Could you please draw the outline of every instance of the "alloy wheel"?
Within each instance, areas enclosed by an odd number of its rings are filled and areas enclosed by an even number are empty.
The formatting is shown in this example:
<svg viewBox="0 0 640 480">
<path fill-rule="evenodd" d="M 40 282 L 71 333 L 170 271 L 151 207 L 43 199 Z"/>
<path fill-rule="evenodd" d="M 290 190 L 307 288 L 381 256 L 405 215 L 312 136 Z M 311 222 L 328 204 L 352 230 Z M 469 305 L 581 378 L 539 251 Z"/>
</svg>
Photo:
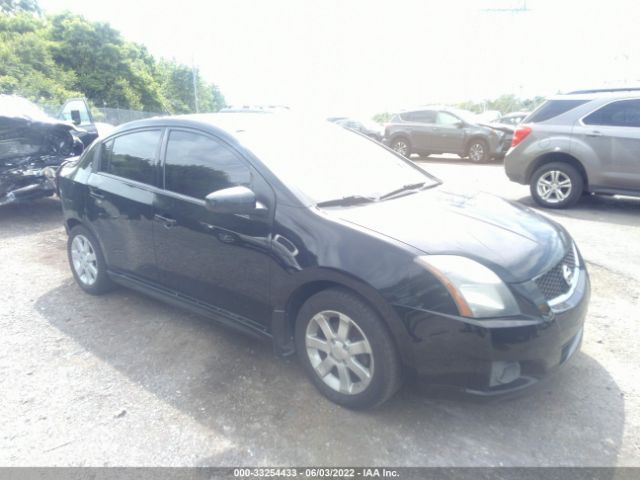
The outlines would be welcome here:
<svg viewBox="0 0 640 480">
<path fill-rule="evenodd" d="M 469 158 L 474 162 L 479 162 L 483 160 L 484 158 L 485 153 L 484 146 L 480 143 L 473 143 L 469 149 Z"/>
<path fill-rule="evenodd" d="M 551 170 L 540 176 L 536 185 L 537 192 L 541 199 L 550 204 L 557 204 L 563 202 L 571 195 L 572 189 L 572 183 L 570 177 L 563 172 L 558 170 Z"/>
<path fill-rule="evenodd" d="M 305 345 L 309 360 L 315 372 L 324 383 L 332 389 L 342 394 L 355 395 L 365 390 L 372 380 L 374 371 L 374 360 L 370 342 L 360 327 L 348 316 L 340 312 L 327 310 L 317 313 L 308 323 L 305 334 Z"/>
<path fill-rule="evenodd" d="M 400 154 L 404 156 L 408 156 L 407 155 L 409 148 L 407 143 L 403 140 L 398 140 L 394 143 L 393 148 L 393 150 Z"/>
<path fill-rule="evenodd" d="M 98 275 L 98 265 L 95 251 L 89 240 L 84 235 L 78 234 L 73 239 L 71 246 L 71 255 L 73 267 L 77 276 L 84 285 L 90 286 L 95 283 Z"/>
</svg>

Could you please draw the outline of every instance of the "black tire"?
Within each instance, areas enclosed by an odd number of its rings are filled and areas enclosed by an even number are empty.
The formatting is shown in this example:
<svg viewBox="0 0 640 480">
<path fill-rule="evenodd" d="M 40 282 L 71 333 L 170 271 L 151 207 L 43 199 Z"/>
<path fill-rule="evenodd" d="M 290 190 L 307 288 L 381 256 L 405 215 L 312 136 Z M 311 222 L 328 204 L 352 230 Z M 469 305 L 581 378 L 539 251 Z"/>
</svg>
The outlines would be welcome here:
<svg viewBox="0 0 640 480">
<path fill-rule="evenodd" d="M 86 292 L 93 295 L 98 295 L 106 293 L 114 289 L 115 285 L 108 276 L 105 260 L 97 240 L 91 232 L 83 226 L 77 225 L 70 230 L 67 245 L 67 251 L 70 268 L 76 281 L 81 288 Z M 95 262 L 91 262 L 96 271 L 94 280 L 90 282 L 83 278 L 74 264 L 72 252 L 74 241 L 77 237 L 80 241 L 80 236 L 88 242 L 95 257 Z"/>
<path fill-rule="evenodd" d="M 401 384 L 402 368 L 396 348 L 387 327 L 374 309 L 354 294 L 342 289 L 334 288 L 317 293 L 307 300 L 299 311 L 296 321 L 295 338 L 298 355 L 311 380 L 321 393 L 335 403 L 351 409 L 363 409 L 375 407 L 385 402 L 397 391 Z M 307 329 L 318 314 L 326 311 L 336 312 L 347 317 L 353 322 L 348 331 L 353 336 L 342 345 L 351 346 L 363 339 L 369 342 L 370 353 L 350 357 L 357 360 L 358 364 L 366 364 L 370 374 L 367 385 L 362 390 L 351 393 L 344 393 L 329 386 L 323 379 L 331 376 L 338 381 L 339 365 L 335 364 L 322 378 L 312 365 L 313 351 L 309 353 L 306 342 Z M 348 370 L 350 380 L 356 386 L 362 377 L 357 377 L 354 371 Z M 323 360 L 338 358 L 331 349 L 331 353 L 324 353 Z M 344 364 L 349 363 L 350 358 L 335 361 Z M 335 326 L 334 331 L 340 332 Z"/>
<path fill-rule="evenodd" d="M 467 147 L 467 157 L 471 162 L 480 164 L 488 162 L 490 158 L 489 149 L 488 143 L 484 139 L 477 138 L 470 141 Z"/>
<path fill-rule="evenodd" d="M 546 208 L 558 209 L 567 208 L 576 204 L 582 196 L 584 189 L 584 181 L 582 176 L 578 170 L 570 164 L 563 162 L 553 162 L 544 165 L 537 169 L 531 177 L 530 188 L 531 195 L 537 204 Z M 552 179 L 554 174 L 553 172 L 559 172 L 557 185 L 560 189 L 558 193 L 551 192 L 546 199 L 544 190 L 546 185 L 542 184 L 542 180 L 548 181 Z M 568 189 L 559 186 L 565 183 L 567 178 L 570 181 Z M 559 195 L 566 195 L 564 199 L 559 199 Z"/>
<path fill-rule="evenodd" d="M 402 136 L 398 136 L 393 139 L 390 144 L 390 148 L 401 155 L 409 159 L 412 153 L 411 143 L 407 138 Z"/>
</svg>

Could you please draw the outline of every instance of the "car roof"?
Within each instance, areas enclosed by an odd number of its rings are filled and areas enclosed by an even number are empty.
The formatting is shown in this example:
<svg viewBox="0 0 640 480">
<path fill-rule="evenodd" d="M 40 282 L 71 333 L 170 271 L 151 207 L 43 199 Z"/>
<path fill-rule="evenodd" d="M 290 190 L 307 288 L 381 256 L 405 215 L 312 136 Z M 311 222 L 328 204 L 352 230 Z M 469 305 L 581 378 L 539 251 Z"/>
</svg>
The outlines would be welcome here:
<svg viewBox="0 0 640 480">
<path fill-rule="evenodd" d="M 627 99 L 640 98 L 640 90 L 623 90 L 619 91 L 608 91 L 585 93 L 574 93 L 553 95 L 547 98 L 547 100 L 580 100 L 589 101 L 601 99 L 609 99 L 613 100 L 618 99 Z"/>
</svg>

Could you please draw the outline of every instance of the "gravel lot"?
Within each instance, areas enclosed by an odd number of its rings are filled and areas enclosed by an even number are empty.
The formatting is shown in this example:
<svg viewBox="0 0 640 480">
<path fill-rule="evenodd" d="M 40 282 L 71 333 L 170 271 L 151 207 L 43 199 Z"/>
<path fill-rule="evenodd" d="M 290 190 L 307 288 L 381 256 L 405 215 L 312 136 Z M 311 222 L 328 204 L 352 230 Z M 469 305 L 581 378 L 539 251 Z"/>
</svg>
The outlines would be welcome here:
<svg viewBox="0 0 640 480">
<path fill-rule="evenodd" d="M 316 392 L 295 360 L 274 358 L 270 345 L 233 333 L 206 320 L 123 289 L 99 298 L 83 294 L 73 281 L 67 263 L 59 203 L 54 199 L 0 209 L 0 255 L 2 270 L 0 306 L 0 466 L 199 465 L 293 465 L 556 466 L 640 466 L 640 405 L 638 376 L 640 331 L 636 324 L 640 302 L 640 200 L 588 198 L 575 209 L 550 214 L 573 233 L 589 265 L 594 288 L 582 351 L 548 382 L 516 399 L 486 402 L 432 391 L 419 383 L 405 386 L 393 400 L 376 411 L 357 413 L 333 405 Z M 447 187 L 478 188 L 532 205 L 526 188 L 508 182 L 500 164 L 479 166 L 442 158 L 418 163 L 446 181 Z"/>
</svg>

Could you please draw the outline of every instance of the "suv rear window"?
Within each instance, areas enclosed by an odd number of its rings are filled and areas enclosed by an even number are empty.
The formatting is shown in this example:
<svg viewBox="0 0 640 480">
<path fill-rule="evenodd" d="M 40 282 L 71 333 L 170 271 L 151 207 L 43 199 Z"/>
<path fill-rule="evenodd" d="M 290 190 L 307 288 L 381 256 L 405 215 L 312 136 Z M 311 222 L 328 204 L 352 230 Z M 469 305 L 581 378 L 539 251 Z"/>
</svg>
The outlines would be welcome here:
<svg viewBox="0 0 640 480">
<path fill-rule="evenodd" d="M 550 100 L 545 103 L 526 120 L 527 123 L 533 123 L 545 121 L 565 113 L 587 102 L 587 100 Z"/>
</svg>

